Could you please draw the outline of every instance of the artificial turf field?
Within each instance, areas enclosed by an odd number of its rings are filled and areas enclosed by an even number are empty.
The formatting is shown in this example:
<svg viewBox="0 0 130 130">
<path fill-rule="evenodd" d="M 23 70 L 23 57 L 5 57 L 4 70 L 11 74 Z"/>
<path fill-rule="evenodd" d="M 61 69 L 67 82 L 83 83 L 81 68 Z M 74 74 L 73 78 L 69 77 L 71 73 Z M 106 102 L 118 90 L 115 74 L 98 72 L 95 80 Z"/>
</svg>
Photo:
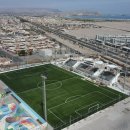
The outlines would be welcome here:
<svg viewBox="0 0 130 130">
<path fill-rule="evenodd" d="M 41 76 L 45 71 L 47 74 L 46 86 L 47 100 L 47 104 L 48 122 L 54 127 L 58 127 L 56 126 L 62 125 L 66 126 L 72 123 L 93 113 L 97 111 L 105 108 L 127 97 L 123 94 L 108 88 L 104 87 L 98 87 L 92 83 L 91 82 L 82 80 L 81 77 L 77 76 L 77 75 L 62 69 L 50 64 L 46 64 L 48 65 L 44 65 L 15 71 L 0 74 L 0 79 L 3 81 L 14 91 L 30 106 L 39 114 L 44 118 L 41 101 L 42 103 L 42 91 L 41 87 L 42 85 L 41 80 Z"/>
</svg>

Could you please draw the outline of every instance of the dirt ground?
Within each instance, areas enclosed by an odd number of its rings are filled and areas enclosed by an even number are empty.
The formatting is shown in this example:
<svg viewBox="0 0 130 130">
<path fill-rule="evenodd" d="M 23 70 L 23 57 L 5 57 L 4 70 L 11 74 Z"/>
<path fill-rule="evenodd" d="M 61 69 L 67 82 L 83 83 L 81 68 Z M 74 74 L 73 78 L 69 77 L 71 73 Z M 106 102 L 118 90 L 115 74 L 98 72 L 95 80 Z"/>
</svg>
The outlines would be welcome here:
<svg viewBox="0 0 130 130">
<path fill-rule="evenodd" d="M 130 77 L 126 77 L 125 82 L 125 88 L 128 90 L 130 90 Z M 120 77 L 119 80 L 121 85 L 123 86 L 124 82 L 124 77 Z"/>
<path fill-rule="evenodd" d="M 66 30 L 66 34 L 67 33 L 71 35 L 75 36 L 79 38 L 82 38 L 95 39 L 96 35 L 124 35 L 128 34 L 126 35 L 130 34 L 130 22 L 88 22 L 91 24 L 97 25 L 102 27 L 98 28 L 94 28 L 92 27 L 83 29 L 79 28 L 81 29 L 71 30 Z"/>
</svg>

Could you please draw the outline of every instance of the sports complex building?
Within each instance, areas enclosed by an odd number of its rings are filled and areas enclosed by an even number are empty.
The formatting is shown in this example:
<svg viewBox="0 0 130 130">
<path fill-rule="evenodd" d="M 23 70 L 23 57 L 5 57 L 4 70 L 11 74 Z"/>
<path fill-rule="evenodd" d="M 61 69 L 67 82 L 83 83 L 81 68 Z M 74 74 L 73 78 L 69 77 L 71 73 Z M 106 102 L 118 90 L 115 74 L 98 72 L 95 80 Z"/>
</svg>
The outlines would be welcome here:
<svg viewBox="0 0 130 130">
<path fill-rule="evenodd" d="M 117 83 L 118 81 L 118 76 L 119 78 L 121 68 L 118 66 L 111 64 L 105 63 L 102 61 L 98 59 L 86 58 L 88 59 L 80 60 L 68 59 L 66 62 L 65 60 L 64 67 L 72 68 L 74 71 L 80 73 L 78 74 L 83 74 L 84 76 L 89 77 L 94 80 L 97 81 L 101 82 L 103 84 L 112 86 L 113 85 Z"/>
<path fill-rule="evenodd" d="M 116 85 L 119 74 L 119 70 L 118 66 L 111 65 L 109 64 L 105 64 L 101 61 L 90 59 L 82 59 L 78 60 L 72 59 L 68 59 L 61 62 L 61 61 L 55 63 L 35 66 L 13 70 L 6 72 L 0 74 L 0 121 L 0 130 L 36 130 L 60 130 L 91 115 L 108 107 L 126 98 L 129 93 L 115 90 L 105 86 L 111 86 Z M 45 102 L 42 102 L 45 100 L 45 96 L 43 92 L 43 86 L 42 81 L 41 74 L 45 74 L 47 79 L 45 81 L 46 87 L 44 86 L 46 94 L 46 116 L 45 113 Z M 103 82 L 98 84 L 99 80 Z M 114 69 L 115 71 L 111 70 Z"/>
</svg>

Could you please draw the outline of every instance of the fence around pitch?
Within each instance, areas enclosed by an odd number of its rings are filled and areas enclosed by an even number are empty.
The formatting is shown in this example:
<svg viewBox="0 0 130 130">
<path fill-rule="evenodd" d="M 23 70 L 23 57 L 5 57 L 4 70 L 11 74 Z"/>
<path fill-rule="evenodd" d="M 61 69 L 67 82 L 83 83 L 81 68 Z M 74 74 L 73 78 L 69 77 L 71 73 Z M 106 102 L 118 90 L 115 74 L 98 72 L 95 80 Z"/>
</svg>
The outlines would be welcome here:
<svg viewBox="0 0 130 130">
<path fill-rule="evenodd" d="M 86 118 L 91 115 L 108 107 L 113 105 L 118 102 L 124 99 L 124 96 L 121 97 L 120 95 L 118 98 L 116 98 L 113 100 L 107 103 L 100 105 L 99 105 L 98 110 L 96 106 L 95 109 L 93 109 L 89 111 L 88 111 L 85 113 L 79 113 L 82 115 L 80 116 L 75 117 L 71 116 L 71 120 L 67 121 L 63 124 L 64 123 L 57 123 L 54 127 L 53 126 L 54 130 L 61 130 L 66 127 L 68 127 L 73 124 L 81 120 Z"/>
</svg>

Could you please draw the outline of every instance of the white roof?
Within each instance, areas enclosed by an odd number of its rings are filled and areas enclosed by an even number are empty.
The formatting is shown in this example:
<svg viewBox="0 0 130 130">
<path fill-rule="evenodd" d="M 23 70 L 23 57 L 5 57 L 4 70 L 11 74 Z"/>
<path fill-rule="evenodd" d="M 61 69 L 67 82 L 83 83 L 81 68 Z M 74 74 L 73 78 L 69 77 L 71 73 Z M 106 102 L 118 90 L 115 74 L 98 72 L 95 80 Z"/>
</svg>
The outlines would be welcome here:
<svg viewBox="0 0 130 130">
<path fill-rule="evenodd" d="M 94 59 L 90 58 L 87 58 L 83 60 L 87 61 L 94 61 Z"/>
<path fill-rule="evenodd" d="M 95 61 L 96 64 L 103 64 L 105 62 L 101 61 Z"/>
<path fill-rule="evenodd" d="M 120 68 L 118 66 L 111 64 L 106 65 L 110 68 L 114 69 L 115 68 Z"/>
</svg>

